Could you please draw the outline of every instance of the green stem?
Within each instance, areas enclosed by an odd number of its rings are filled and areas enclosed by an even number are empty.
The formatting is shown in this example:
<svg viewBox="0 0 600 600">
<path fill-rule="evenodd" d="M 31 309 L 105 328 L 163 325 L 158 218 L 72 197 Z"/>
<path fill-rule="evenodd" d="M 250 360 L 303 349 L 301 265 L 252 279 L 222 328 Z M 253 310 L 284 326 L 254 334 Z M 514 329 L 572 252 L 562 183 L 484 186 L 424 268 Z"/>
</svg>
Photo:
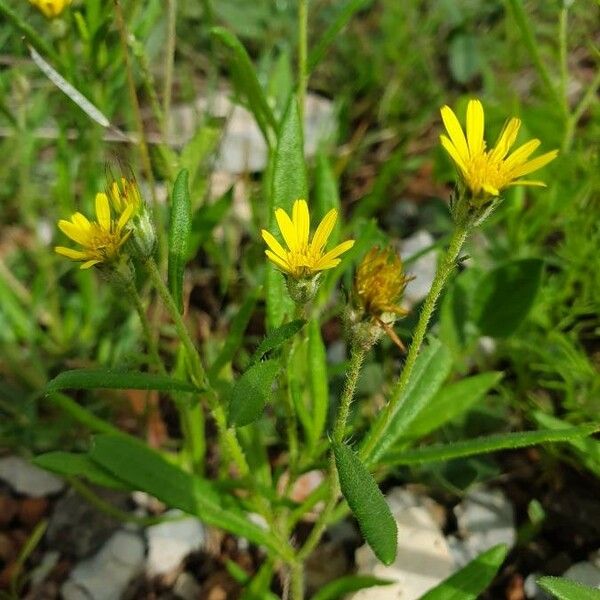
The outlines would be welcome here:
<svg viewBox="0 0 600 600">
<path fill-rule="evenodd" d="M 230 456 L 242 477 L 248 475 L 250 470 L 242 449 L 233 430 L 228 428 L 226 415 L 224 409 L 219 403 L 216 395 L 210 386 L 198 352 L 191 338 L 188 330 L 168 289 L 164 283 L 156 263 L 153 258 L 148 258 L 145 264 L 153 284 L 157 291 L 175 326 L 178 336 L 184 347 L 188 358 L 192 379 L 197 386 L 207 390 L 206 397 L 208 406 L 215 421 L 221 438 Z"/>
<path fill-rule="evenodd" d="M 176 28 L 177 0 L 167 0 L 167 46 L 165 54 L 164 77 L 163 106 L 163 112 L 166 117 L 163 133 L 164 140 L 167 141 L 169 133 L 168 128 L 168 117 L 170 110 L 172 95 L 172 90 L 175 50 L 176 48 Z"/>
<path fill-rule="evenodd" d="M 569 151 L 572 145 L 576 127 L 578 123 L 594 98 L 600 86 L 600 70 L 599 70 L 577 106 L 567 121 L 562 147 L 562 152 L 566 153 Z"/>
<path fill-rule="evenodd" d="M 304 123 L 305 101 L 308 76 L 307 71 L 307 59 L 308 15 L 308 0 L 298 0 L 298 83 L 297 94 L 299 115 L 301 124 Z"/>
<path fill-rule="evenodd" d="M 290 587 L 290 596 L 291 600 L 304 600 L 304 570 L 302 561 L 297 561 L 290 565 L 291 584 Z"/>
<path fill-rule="evenodd" d="M 526 15 L 523 5 L 522 0 L 508 0 L 518 27 L 521 32 L 523 41 L 527 49 L 535 67 L 542 81 L 548 92 L 560 106 L 564 109 L 563 103 L 561 95 L 552 82 L 548 71 L 541 57 L 538 46 Z"/>
<path fill-rule="evenodd" d="M 561 93 L 563 104 L 563 110 L 567 115 L 569 114 L 568 93 L 568 74 L 567 51 L 567 35 L 568 13 L 568 9 L 566 5 L 560 10 L 559 17 L 559 56 L 561 79 Z"/>
<path fill-rule="evenodd" d="M 376 420 L 374 426 L 361 448 L 360 455 L 367 463 L 391 422 L 404 398 L 404 393 L 408 384 L 426 334 L 428 325 L 440 295 L 451 273 L 455 267 L 457 259 L 470 229 L 470 225 L 466 222 L 457 225 L 450 240 L 449 246 L 438 266 L 432 285 L 423 305 L 401 376 L 391 392 L 391 399 L 384 409 L 381 417 Z"/>
<path fill-rule="evenodd" d="M 363 348 L 352 346 L 350 362 L 333 432 L 333 441 L 340 444 L 343 440 L 351 404 L 353 399 L 360 372 L 366 353 Z M 325 530 L 338 499 L 340 493 L 339 482 L 333 452 L 330 452 L 329 461 L 329 492 L 326 504 L 298 555 L 300 561 L 305 560 L 318 544 Z"/>
</svg>

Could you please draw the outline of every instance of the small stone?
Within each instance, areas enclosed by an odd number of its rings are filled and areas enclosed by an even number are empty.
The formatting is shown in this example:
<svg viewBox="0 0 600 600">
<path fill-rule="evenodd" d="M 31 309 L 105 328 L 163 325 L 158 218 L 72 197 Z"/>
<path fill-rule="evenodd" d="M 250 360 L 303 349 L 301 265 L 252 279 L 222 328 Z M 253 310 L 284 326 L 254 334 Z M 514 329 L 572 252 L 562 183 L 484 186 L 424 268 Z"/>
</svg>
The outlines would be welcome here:
<svg viewBox="0 0 600 600">
<path fill-rule="evenodd" d="M 525 579 L 523 586 L 526 598 L 533 600 L 551 600 L 551 596 L 550 596 L 543 590 L 537 585 L 537 580 L 542 574 L 536 573 L 530 573 Z"/>
<path fill-rule="evenodd" d="M 41 469 L 22 458 L 17 456 L 11 456 L 0 459 L 0 479 L 4 480 L 16 492 L 23 495 L 36 498 L 58 493 L 63 489 L 65 484 L 62 480 L 50 473 Z"/>
<path fill-rule="evenodd" d="M 569 579 L 573 581 L 589 587 L 600 589 L 600 569 L 592 563 L 587 561 L 572 564 L 563 575 L 564 578 Z"/>
<path fill-rule="evenodd" d="M 497 489 L 491 490 L 479 489 L 470 493 L 454 510 L 457 519 L 460 538 L 454 537 L 451 545 L 457 565 L 461 567 L 474 558 L 497 544 L 505 544 L 510 548 L 514 545 L 516 537 L 514 522 L 514 514 L 512 504 L 501 490 Z"/>
<path fill-rule="evenodd" d="M 356 551 L 356 562 L 360 573 L 374 576 L 379 578 L 396 580 L 396 583 L 386 586 L 369 588 L 358 592 L 352 596 L 353 600 L 388 600 L 392 599 L 415 600 L 419 598 L 427 591 L 438 584 L 452 573 L 454 569 L 453 561 L 446 541 L 438 525 L 427 509 L 423 507 L 424 502 L 412 493 L 397 489 L 392 492 L 389 504 L 398 528 L 398 550 L 395 562 L 391 566 L 386 566 L 379 562 L 371 550 L 366 544 Z"/>
<path fill-rule="evenodd" d="M 49 503 L 47 499 L 43 497 L 39 498 L 26 498 L 21 501 L 19 508 L 19 519 L 23 525 L 25 525 L 30 528 L 34 526 L 41 520 L 48 510 Z"/>
<path fill-rule="evenodd" d="M 203 547 L 206 539 L 205 529 L 201 522 L 192 517 L 179 520 L 167 521 L 147 528 L 146 532 L 148 544 L 147 571 L 148 575 L 152 577 L 168 573 L 179 567 L 187 555 Z M 184 514 L 178 510 L 171 510 L 163 515 L 169 517 L 178 517 Z"/>
<path fill-rule="evenodd" d="M 193 575 L 188 572 L 182 572 L 178 577 L 173 587 L 172 592 L 178 598 L 182 600 L 196 600 L 200 598 L 201 586 L 193 576 Z"/>
<path fill-rule="evenodd" d="M 416 304 L 426 297 L 430 289 L 434 278 L 437 265 L 437 251 L 431 250 L 418 258 L 406 268 L 407 274 L 416 277 L 407 286 L 404 295 L 404 301 L 410 307 Z M 434 238 L 428 231 L 420 230 L 402 241 L 401 248 L 401 254 L 404 261 L 413 256 L 430 247 L 434 242 Z"/>
<path fill-rule="evenodd" d="M 142 571 L 144 560 L 144 545 L 140 536 L 135 533 L 121 530 L 114 533 L 97 554 L 79 563 L 72 571 L 69 579 L 61 588 L 63 600 L 113 600 L 121 597 L 129 582 Z"/>
<path fill-rule="evenodd" d="M 46 536 L 48 547 L 59 551 L 69 557 L 80 559 L 95 553 L 121 525 L 119 521 L 98 510 L 73 490 L 71 490 L 55 504 L 50 518 Z M 123 510 L 127 508 L 129 500 L 128 495 L 120 492 L 98 488 L 94 488 L 95 493 L 102 499 Z"/>
</svg>

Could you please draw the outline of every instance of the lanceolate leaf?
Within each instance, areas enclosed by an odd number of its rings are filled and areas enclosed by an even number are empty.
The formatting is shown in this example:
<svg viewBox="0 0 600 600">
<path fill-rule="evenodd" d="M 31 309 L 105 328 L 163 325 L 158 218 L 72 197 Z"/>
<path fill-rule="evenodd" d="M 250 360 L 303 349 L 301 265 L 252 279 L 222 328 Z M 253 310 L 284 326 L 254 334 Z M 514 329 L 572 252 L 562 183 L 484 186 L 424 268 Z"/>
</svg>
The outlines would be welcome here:
<svg viewBox="0 0 600 600">
<path fill-rule="evenodd" d="M 169 288 L 179 312 L 183 313 L 183 282 L 185 265 L 188 257 L 188 249 L 192 225 L 191 204 L 188 181 L 189 177 L 187 169 L 183 169 L 178 175 L 174 183 L 169 230 L 168 277 Z"/>
<path fill-rule="evenodd" d="M 271 388 L 279 367 L 278 361 L 268 360 L 256 364 L 249 368 L 236 382 L 233 387 L 229 409 L 229 420 L 232 425 L 240 427 L 248 424 L 258 419 L 271 395 Z"/>
<path fill-rule="evenodd" d="M 592 588 L 569 580 L 565 578 L 555 577 L 542 577 L 538 580 L 538 584 L 546 591 L 554 595 L 559 600 L 600 600 L 600 590 L 597 588 Z"/>
<path fill-rule="evenodd" d="M 325 428 L 329 406 L 329 395 L 326 350 L 321 335 L 320 327 L 318 319 L 314 318 L 309 322 L 308 331 L 308 366 L 310 390 L 312 399 L 312 430 L 311 441 L 314 445 L 320 439 Z"/>
<path fill-rule="evenodd" d="M 395 560 L 397 549 L 397 526 L 386 501 L 377 484 L 367 469 L 361 462 L 357 455 L 347 446 L 341 443 L 332 442 L 333 450 L 341 488 L 342 492 L 358 522 L 361 532 L 379 560 L 388 565 Z"/>
<path fill-rule="evenodd" d="M 235 505 L 233 498 L 221 495 L 210 482 L 193 475 L 170 463 L 162 456 L 142 443 L 124 436 L 108 435 L 99 435 L 94 438 L 94 443 L 90 453 L 90 458 L 99 465 L 127 483 L 131 488 L 147 492 L 171 507 L 178 508 L 190 514 L 196 515 L 206 523 L 230 532 L 285 555 L 290 553 L 271 533 L 255 524 Z"/>
<path fill-rule="evenodd" d="M 261 359 L 264 355 L 280 346 L 299 332 L 303 328 L 306 323 L 306 321 L 302 319 L 297 319 L 286 323 L 275 329 L 262 340 L 252 357 L 250 363 L 252 364 Z"/>
<path fill-rule="evenodd" d="M 506 557 L 507 549 L 506 545 L 500 544 L 481 554 L 467 565 L 422 596 L 419 600 L 476 600 L 491 582 Z"/>
<path fill-rule="evenodd" d="M 545 443 L 562 442 L 571 442 L 588 436 L 600 429 L 600 422 L 588 425 L 552 430 L 553 429 L 492 435 L 469 440 L 460 441 L 449 444 L 432 445 L 412 450 L 401 450 L 389 452 L 382 462 L 391 465 L 414 464 L 448 460 L 508 449 L 513 449 Z"/>
<path fill-rule="evenodd" d="M 279 130 L 277 145 L 273 162 L 272 186 L 270 198 L 269 215 L 271 230 L 275 219 L 275 208 L 282 208 L 290 214 L 293 203 L 296 199 L 307 199 L 308 187 L 306 167 L 304 159 L 303 136 L 295 95 L 292 95 Z M 266 295 L 267 323 L 269 330 L 278 327 L 283 323 L 285 316 L 293 314 L 294 306 L 288 295 L 283 275 L 270 263 L 266 267 L 265 291 Z"/>
<path fill-rule="evenodd" d="M 125 372 L 108 369 L 77 369 L 63 372 L 49 382 L 46 387 L 46 392 L 52 392 L 67 389 L 128 389 L 191 392 L 197 392 L 202 391 L 193 384 L 162 375 L 139 372 Z"/>
<path fill-rule="evenodd" d="M 130 486 L 101 467 L 96 463 L 86 454 L 79 454 L 60 451 L 55 451 L 40 455 L 34 458 L 32 462 L 42 468 L 66 477 L 82 477 L 86 479 L 91 483 L 105 487 L 122 490 L 131 490 Z"/>
<path fill-rule="evenodd" d="M 452 358 L 448 350 L 437 339 L 432 339 L 427 347 L 423 350 L 418 358 L 406 389 L 386 433 L 377 445 L 370 456 L 365 458 L 367 465 L 379 460 L 394 443 L 401 437 L 410 433 L 410 426 L 437 392 L 448 375 L 452 364 Z M 378 418 L 382 418 L 381 412 Z"/>
<path fill-rule="evenodd" d="M 510 262 L 495 269 L 486 275 L 479 286 L 475 295 L 475 320 L 483 334 L 495 337 L 506 337 L 512 334 L 526 317 L 535 299 L 540 285 L 543 268 L 543 261 L 536 259 L 524 259 Z"/>
</svg>

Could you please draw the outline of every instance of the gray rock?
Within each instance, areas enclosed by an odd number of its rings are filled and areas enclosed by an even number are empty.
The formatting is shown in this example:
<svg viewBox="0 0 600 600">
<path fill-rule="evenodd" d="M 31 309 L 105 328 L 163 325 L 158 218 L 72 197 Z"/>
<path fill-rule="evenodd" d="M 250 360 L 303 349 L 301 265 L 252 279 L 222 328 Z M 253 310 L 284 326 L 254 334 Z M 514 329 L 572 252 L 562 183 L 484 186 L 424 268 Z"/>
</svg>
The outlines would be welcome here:
<svg viewBox="0 0 600 600">
<path fill-rule="evenodd" d="M 61 588 L 63 600 L 115 600 L 121 597 L 129 582 L 142 571 L 144 563 L 144 546 L 141 536 L 133 532 L 127 531 L 116 531 L 96 555 L 79 563 L 72 571 L 70 577 Z"/>
<path fill-rule="evenodd" d="M 525 579 L 523 587 L 525 595 L 528 599 L 533 600 L 551 600 L 551 596 L 550 596 L 543 590 L 539 587 L 537 583 L 537 579 L 541 576 L 539 573 L 530 573 Z"/>
<path fill-rule="evenodd" d="M 589 587 L 600 589 L 600 568 L 591 562 L 585 561 L 571 565 L 563 575 L 564 578 L 569 579 L 573 581 Z"/>
<path fill-rule="evenodd" d="M 479 489 L 470 493 L 454 510 L 457 520 L 460 537 L 453 537 L 450 544 L 457 565 L 461 567 L 481 553 L 500 543 L 506 544 L 509 548 L 514 545 L 516 537 L 513 506 L 502 491 L 497 489 L 491 490 Z"/>
<path fill-rule="evenodd" d="M 15 456 L 9 456 L 0 459 L 0 479 L 4 480 L 15 492 L 31 497 L 42 497 L 60 492 L 65 486 L 64 482 L 56 476 L 33 465 L 21 457 Z"/>
<path fill-rule="evenodd" d="M 47 546 L 70 557 L 78 559 L 84 558 L 96 552 L 121 525 L 119 521 L 100 511 L 71 489 L 65 496 L 58 500 L 51 515 L 46 535 Z M 126 509 L 128 502 L 128 495 L 120 492 L 96 488 L 95 492 L 100 498 L 122 509 Z"/>
<path fill-rule="evenodd" d="M 188 572 L 182 572 L 178 577 L 172 589 L 173 594 L 178 598 L 182 600 L 196 600 L 200 598 L 201 586 L 193 576 L 193 575 Z"/>
<path fill-rule="evenodd" d="M 164 522 L 147 528 L 146 532 L 148 547 L 146 570 L 149 576 L 155 576 L 169 573 L 178 567 L 186 556 L 204 546 L 206 539 L 205 529 L 201 522 L 192 517 L 177 520 Z M 178 510 L 167 511 L 164 516 L 174 517 L 183 516 L 182 512 Z"/>
<path fill-rule="evenodd" d="M 433 250 L 421 256 L 407 267 L 407 274 L 414 276 L 416 278 L 408 283 L 404 296 L 404 302 L 410 307 L 425 298 L 431 286 L 435 273 L 437 265 L 437 252 Z M 401 256 L 405 260 L 419 253 L 433 244 L 434 240 L 433 236 L 428 232 L 424 230 L 420 230 L 402 241 L 401 248 Z"/>
<path fill-rule="evenodd" d="M 359 572 L 385 579 L 394 579 L 396 583 L 386 586 L 369 588 L 358 592 L 352 596 L 353 600 L 416 600 L 452 573 L 454 568 L 452 557 L 443 535 L 431 512 L 425 506 L 425 502 L 417 496 L 405 490 L 394 489 L 387 499 L 398 527 L 398 550 L 395 562 L 391 566 L 386 566 L 379 562 L 369 547 L 365 545 L 356 551 L 356 561 Z"/>
</svg>

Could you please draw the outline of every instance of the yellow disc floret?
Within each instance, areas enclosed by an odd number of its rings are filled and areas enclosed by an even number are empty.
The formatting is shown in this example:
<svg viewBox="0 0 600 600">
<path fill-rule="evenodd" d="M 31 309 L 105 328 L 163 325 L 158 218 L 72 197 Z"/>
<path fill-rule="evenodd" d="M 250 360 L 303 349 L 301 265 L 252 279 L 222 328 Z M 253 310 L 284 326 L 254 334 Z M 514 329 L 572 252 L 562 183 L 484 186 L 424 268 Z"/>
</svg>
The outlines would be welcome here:
<svg viewBox="0 0 600 600">
<path fill-rule="evenodd" d="M 48 18 L 53 18 L 58 16 L 62 13 L 65 8 L 71 4 L 71 0 L 29 0 L 31 4 L 35 6 L 39 10 Z"/>
<path fill-rule="evenodd" d="M 291 218 L 283 209 L 277 209 L 275 215 L 277 223 L 288 249 L 285 249 L 271 233 L 266 230 L 262 230 L 262 237 L 269 247 L 266 251 L 267 257 L 281 270 L 295 279 L 308 278 L 323 270 L 334 268 L 341 262 L 339 256 L 351 248 L 354 244 L 354 240 L 347 240 L 325 253 L 325 246 L 337 221 L 337 210 L 333 209 L 328 212 L 318 226 L 311 241 L 309 241 L 310 225 L 310 218 L 308 206 L 305 200 L 300 199 L 294 202 Z"/>
</svg>

